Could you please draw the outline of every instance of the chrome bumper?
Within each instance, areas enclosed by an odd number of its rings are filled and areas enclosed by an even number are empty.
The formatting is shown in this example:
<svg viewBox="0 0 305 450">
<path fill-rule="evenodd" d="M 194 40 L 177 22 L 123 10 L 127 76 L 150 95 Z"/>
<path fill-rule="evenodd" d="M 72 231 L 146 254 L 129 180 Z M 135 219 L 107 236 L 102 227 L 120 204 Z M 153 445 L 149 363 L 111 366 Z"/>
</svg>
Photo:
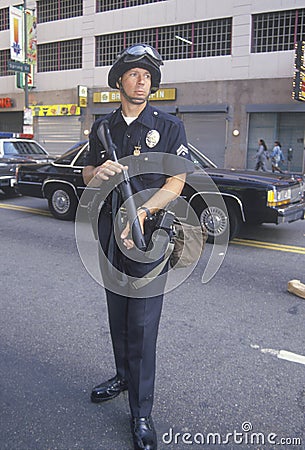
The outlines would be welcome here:
<svg viewBox="0 0 305 450">
<path fill-rule="evenodd" d="M 305 217 L 305 203 L 303 202 L 299 204 L 290 205 L 286 207 L 282 208 L 280 207 L 278 208 L 274 208 L 277 210 L 278 217 L 277 218 L 277 222 L 278 224 L 283 223 L 287 223 L 292 222 L 298 220 L 303 220 Z"/>
</svg>

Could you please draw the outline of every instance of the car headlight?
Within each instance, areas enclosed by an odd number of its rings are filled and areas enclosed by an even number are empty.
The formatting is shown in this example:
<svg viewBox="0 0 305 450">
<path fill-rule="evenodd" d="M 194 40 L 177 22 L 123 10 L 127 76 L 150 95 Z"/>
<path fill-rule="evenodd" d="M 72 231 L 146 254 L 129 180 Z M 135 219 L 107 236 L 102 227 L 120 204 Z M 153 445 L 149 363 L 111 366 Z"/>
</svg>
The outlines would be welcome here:
<svg viewBox="0 0 305 450">
<path fill-rule="evenodd" d="M 275 187 L 274 189 L 268 191 L 267 200 L 267 205 L 270 206 L 280 206 L 282 205 L 289 204 L 291 200 L 291 190 L 290 188 L 279 190 L 278 191 Z"/>
</svg>

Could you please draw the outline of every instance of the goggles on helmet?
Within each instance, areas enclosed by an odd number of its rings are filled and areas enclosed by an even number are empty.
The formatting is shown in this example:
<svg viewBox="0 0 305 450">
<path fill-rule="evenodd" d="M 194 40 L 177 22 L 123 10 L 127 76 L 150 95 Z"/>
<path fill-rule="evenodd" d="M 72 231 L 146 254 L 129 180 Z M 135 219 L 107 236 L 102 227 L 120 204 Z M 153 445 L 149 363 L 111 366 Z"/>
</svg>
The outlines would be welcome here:
<svg viewBox="0 0 305 450">
<path fill-rule="evenodd" d="M 154 65 L 158 67 L 163 64 L 163 62 L 161 56 L 157 50 L 150 46 L 145 44 L 137 44 L 130 47 L 125 50 L 124 60 L 125 62 L 138 61 L 145 57 L 147 57 Z"/>
<path fill-rule="evenodd" d="M 159 52 L 149 45 L 140 43 L 138 43 L 127 48 L 120 53 L 116 59 L 108 74 L 108 83 L 110 87 L 117 88 L 120 77 L 127 71 L 135 67 L 143 68 L 149 71 L 151 75 L 151 93 L 158 91 L 161 78 L 160 66 L 164 64 Z"/>
</svg>

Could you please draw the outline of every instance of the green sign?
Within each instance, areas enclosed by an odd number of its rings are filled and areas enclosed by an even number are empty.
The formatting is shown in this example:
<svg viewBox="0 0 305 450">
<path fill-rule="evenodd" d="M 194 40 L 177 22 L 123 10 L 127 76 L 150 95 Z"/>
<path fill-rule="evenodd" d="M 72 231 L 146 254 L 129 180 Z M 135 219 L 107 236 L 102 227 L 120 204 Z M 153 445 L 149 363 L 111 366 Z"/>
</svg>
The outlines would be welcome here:
<svg viewBox="0 0 305 450">
<path fill-rule="evenodd" d="M 24 63 L 17 61 L 8 60 L 8 69 L 14 71 L 20 72 L 29 73 L 31 69 L 30 64 Z"/>
</svg>

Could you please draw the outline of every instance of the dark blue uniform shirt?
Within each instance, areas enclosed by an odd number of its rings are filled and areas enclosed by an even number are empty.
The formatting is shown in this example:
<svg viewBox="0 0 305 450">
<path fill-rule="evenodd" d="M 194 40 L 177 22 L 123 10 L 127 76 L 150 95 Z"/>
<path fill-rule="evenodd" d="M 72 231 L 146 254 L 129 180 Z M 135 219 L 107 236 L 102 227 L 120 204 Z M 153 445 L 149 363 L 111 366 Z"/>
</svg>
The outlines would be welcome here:
<svg viewBox="0 0 305 450">
<path fill-rule="evenodd" d="M 168 177 L 183 173 L 188 173 L 193 171 L 190 161 L 185 132 L 182 121 L 178 118 L 153 107 L 148 103 L 138 118 L 128 125 L 124 119 L 120 108 L 103 118 L 96 120 L 92 128 L 89 138 L 89 149 L 86 156 L 85 165 L 99 166 L 112 156 L 106 153 L 96 133 L 101 120 L 108 120 L 110 132 L 113 140 L 117 147 L 116 151 L 118 160 L 125 157 L 133 155 L 127 163 L 133 191 L 134 193 L 143 191 L 142 202 L 153 194 L 148 192 L 150 188 L 161 188 Z"/>
</svg>

